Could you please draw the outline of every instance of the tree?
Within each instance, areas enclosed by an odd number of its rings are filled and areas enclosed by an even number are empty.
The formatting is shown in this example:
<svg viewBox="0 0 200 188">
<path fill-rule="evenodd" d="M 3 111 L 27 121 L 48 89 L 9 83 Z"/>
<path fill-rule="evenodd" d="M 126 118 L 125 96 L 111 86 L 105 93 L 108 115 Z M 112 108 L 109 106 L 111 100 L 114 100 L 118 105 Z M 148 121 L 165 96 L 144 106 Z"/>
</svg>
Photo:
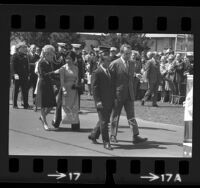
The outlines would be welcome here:
<svg viewBox="0 0 200 188">
<path fill-rule="evenodd" d="M 140 52 L 145 51 L 149 49 L 148 44 L 148 40 L 145 35 L 145 34 L 128 33 L 106 33 L 108 34 L 97 35 L 93 38 L 98 41 L 99 45 L 108 46 L 113 46 L 119 49 L 122 44 L 127 44 L 131 45 L 132 49 Z"/>
<path fill-rule="evenodd" d="M 49 32 L 13 32 L 12 31 L 10 40 L 11 44 L 16 44 L 20 42 L 24 42 L 28 45 L 35 44 L 39 47 L 40 47 L 40 48 L 46 44 L 49 44 Z"/>
<path fill-rule="evenodd" d="M 53 33 L 47 32 L 12 32 L 10 38 L 11 46 L 16 44 L 20 42 L 24 42 L 28 45 L 35 44 L 39 47 L 41 48 L 45 45 L 47 44 L 51 44 L 55 46 L 57 46 L 58 41 L 59 42 L 63 42 L 69 44 L 75 43 L 79 43 L 83 45 L 81 46 L 84 47 L 85 43 L 83 43 L 85 42 L 80 40 L 80 34 L 74 33 L 70 33 L 52 32 Z"/>
</svg>

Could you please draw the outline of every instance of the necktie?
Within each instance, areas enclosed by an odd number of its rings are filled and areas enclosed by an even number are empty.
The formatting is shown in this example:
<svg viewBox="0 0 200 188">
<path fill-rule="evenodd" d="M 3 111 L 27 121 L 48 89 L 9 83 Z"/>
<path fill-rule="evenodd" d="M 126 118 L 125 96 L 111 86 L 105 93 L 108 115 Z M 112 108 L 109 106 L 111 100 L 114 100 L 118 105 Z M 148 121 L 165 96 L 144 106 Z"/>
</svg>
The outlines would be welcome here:
<svg viewBox="0 0 200 188">
<path fill-rule="evenodd" d="M 128 74 L 129 66 L 128 61 L 125 62 L 126 66 L 126 70 Z"/>
<path fill-rule="evenodd" d="M 109 73 L 108 69 L 106 69 L 106 73 L 108 76 L 109 77 L 110 77 L 110 73 Z"/>
</svg>

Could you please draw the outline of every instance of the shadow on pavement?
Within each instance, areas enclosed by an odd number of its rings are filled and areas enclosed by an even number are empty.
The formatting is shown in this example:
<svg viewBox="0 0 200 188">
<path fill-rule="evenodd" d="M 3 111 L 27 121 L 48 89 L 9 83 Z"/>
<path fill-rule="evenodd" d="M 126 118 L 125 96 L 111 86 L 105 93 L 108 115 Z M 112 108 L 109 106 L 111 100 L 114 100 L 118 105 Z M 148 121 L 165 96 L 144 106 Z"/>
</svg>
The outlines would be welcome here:
<svg viewBox="0 0 200 188">
<path fill-rule="evenodd" d="M 133 149 L 150 149 L 154 148 L 161 149 L 167 149 L 167 147 L 159 146 L 162 145 L 175 145 L 181 147 L 182 147 L 182 144 L 178 143 L 168 142 L 150 141 L 145 141 L 147 142 L 136 144 L 123 145 L 117 144 L 113 144 L 111 145 L 115 148 L 113 149 L 128 149 L 126 150 Z M 131 141 L 118 140 L 118 142 L 121 142 L 132 143 Z M 116 146 L 118 147 L 115 147 Z"/>
<path fill-rule="evenodd" d="M 161 128 L 147 127 L 140 127 L 139 125 L 139 129 L 143 129 L 156 130 L 160 130 L 172 132 L 176 132 L 178 131 L 167 129 Z M 131 128 L 128 126 L 119 126 L 119 128 Z"/>
<path fill-rule="evenodd" d="M 83 115 L 92 113 L 96 113 L 96 111 L 89 111 L 87 112 L 80 112 L 79 115 Z"/>
<path fill-rule="evenodd" d="M 113 144 L 111 143 L 114 149 L 128 149 L 126 150 L 133 149 L 150 149 L 154 148 L 159 149 L 167 149 L 167 147 L 161 146 L 159 145 L 175 145 L 181 147 L 182 147 L 182 144 L 178 143 L 168 142 L 150 141 L 145 141 L 147 142 L 136 144 L 123 145 L 117 144 Z M 131 141 L 119 140 L 117 141 L 122 142 L 132 143 Z"/>
<path fill-rule="evenodd" d="M 162 130 L 172 132 L 176 132 L 178 131 L 168 129 L 160 128 L 146 127 L 139 127 L 139 129 L 144 129 L 157 130 Z"/>
<path fill-rule="evenodd" d="M 117 149 L 123 149 L 127 150 L 138 149 L 150 149 L 154 148 L 159 149 L 167 149 L 167 147 L 159 146 L 159 144 L 150 144 L 144 143 L 146 144 L 142 143 L 144 144 L 139 144 L 135 145 L 131 144 L 127 145 L 113 144 L 111 144 L 114 150 Z"/>
<path fill-rule="evenodd" d="M 168 106 L 162 106 L 160 104 L 158 108 L 183 108 L 183 106 L 181 105 Z"/>
<path fill-rule="evenodd" d="M 57 130 L 55 131 L 58 132 L 80 132 L 87 133 L 88 131 L 88 133 L 92 131 L 92 129 L 86 129 L 72 130 L 71 128 L 67 128 L 61 127 Z"/>
</svg>

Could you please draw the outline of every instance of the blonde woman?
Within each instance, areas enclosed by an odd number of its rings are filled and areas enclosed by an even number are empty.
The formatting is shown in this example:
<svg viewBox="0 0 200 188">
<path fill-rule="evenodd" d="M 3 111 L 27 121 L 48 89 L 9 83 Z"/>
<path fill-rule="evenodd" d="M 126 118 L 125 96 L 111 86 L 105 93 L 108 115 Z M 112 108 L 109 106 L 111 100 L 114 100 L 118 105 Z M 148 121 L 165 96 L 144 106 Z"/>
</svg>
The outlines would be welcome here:
<svg viewBox="0 0 200 188">
<path fill-rule="evenodd" d="M 45 45 L 42 50 L 41 57 L 41 58 L 38 64 L 38 68 L 39 78 L 37 92 L 36 101 L 36 105 L 37 107 L 41 107 L 41 115 L 39 119 L 42 121 L 43 125 L 45 130 L 49 130 L 49 127 L 47 122 L 46 117 L 55 105 L 56 107 L 56 102 L 54 94 L 53 87 L 50 77 L 49 72 L 53 71 L 52 70 L 52 65 L 53 59 L 55 55 L 55 48 L 51 45 Z"/>
</svg>

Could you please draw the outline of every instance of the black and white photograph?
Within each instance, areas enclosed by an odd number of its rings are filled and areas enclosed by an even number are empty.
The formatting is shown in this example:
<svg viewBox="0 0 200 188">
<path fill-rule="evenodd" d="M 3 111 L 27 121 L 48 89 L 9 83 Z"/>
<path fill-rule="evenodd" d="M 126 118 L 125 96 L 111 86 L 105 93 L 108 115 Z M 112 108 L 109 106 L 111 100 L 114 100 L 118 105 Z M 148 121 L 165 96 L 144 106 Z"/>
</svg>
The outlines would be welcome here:
<svg viewBox="0 0 200 188">
<path fill-rule="evenodd" d="M 135 33 L 90 33 L 76 32 L 72 33 L 64 32 L 10 32 L 10 72 L 9 107 L 9 155 L 42 156 L 68 156 L 127 157 L 192 157 L 193 87 L 194 43 L 194 38 L 193 34 Z"/>
</svg>

